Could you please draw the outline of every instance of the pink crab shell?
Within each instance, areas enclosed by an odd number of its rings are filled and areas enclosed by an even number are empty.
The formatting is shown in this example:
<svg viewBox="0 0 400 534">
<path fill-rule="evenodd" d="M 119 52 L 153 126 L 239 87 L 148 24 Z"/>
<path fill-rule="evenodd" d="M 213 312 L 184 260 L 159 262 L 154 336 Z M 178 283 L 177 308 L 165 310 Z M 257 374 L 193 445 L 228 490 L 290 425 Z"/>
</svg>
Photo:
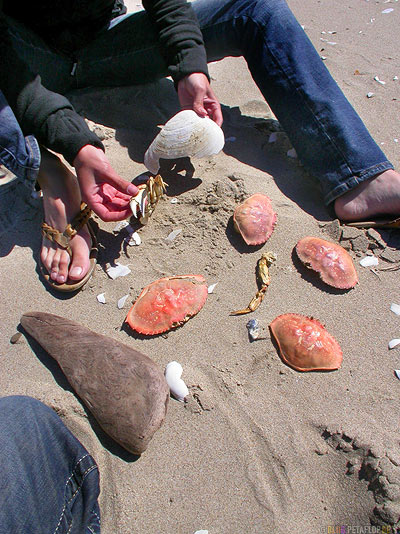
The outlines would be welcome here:
<svg viewBox="0 0 400 534">
<path fill-rule="evenodd" d="M 273 210 L 270 198 L 261 193 L 256 193 L 247 199 L 235 209 L 233 217 L 235 230 L 241 234 L 247 245 L 258 245 L 266 242 L 271 235 L 276 223 L 277 215 Z"/>
<path fill-rule="evenodd" d="M 152 335 L 162 333 L 180 325 L 199 312 L 206 300 L 208 293 L 206 282 L 202 275 L 178 275 L 159 279 L 145 287 L 128 313 L 126 321 L 133 330 L 146 335 Z"/>
<path fill-rule="evenodd" d="M 324 327 L 318 320 L 298 314 L 291 313 L 281 315 L 274 319 L 270 325 L 270 329 L 278 345 L 281 358 L 287 364 L 296 370 L 301 371 L 326 371 L 335 370 L 341 367 L 342 359 L 342 351 L 340 346 L 336 340 L 328 333 Z"/>
<path fill-rule="evenodd" d="M 351 257 L 347 251 L 338 244 L 320 238 L 312 237 L 305 237 L 296 244 L 296 252 L 300 260 L 308 267 L 318 272 L 322 280 L 329 285 L 339 289 L 349 289 L 354 287 L 358 282 L 358 277 Z"/>
</svg>

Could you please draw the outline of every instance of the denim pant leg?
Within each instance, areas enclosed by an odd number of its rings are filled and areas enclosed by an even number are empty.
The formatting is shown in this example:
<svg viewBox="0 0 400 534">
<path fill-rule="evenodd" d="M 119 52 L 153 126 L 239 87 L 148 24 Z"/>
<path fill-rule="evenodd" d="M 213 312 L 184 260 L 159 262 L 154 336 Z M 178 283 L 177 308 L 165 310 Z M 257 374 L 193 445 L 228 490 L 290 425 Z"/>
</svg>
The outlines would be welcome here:
<svg viewBox="0 0 400 534">
<path fill-rule="evenodd" d="M 65 426 L 55 412 L 37 400 L 21 396 L 0 398 L 0 446 L 1 466 L 0 489 L 0 534 L 98 534 L 100 530 L 100 515 L 97 500 L 99 493 L 99 475 L 96 463 L 80 443 Z"/>
<path fill-rule="evenodd" d="M 202 29 L 209 62 L 229 56 L 244 56 L 254 80 L 288 135 L 306 169 L 320 180 L 325 203 L 328 204 L 363 181 L 393 167 L 372 138 L 361 120 L 329 73 L 312 44 L 284 0 L 195 0 L 192 4 Z M 156 36 L 145 13 L 141 12 L 116 19 L 105 32 L 79 55 L 76 84 L 81 87 L 92 85 L 129 85 L 151 81 L 166 75 L 166 66 L 162 58 Z"/>
<path fill-rule="evenodd" d="M 209 60 L 215 60 L 228 55 L 244 55 L 253 78 L 290 139 L 306 169 L 320 181 L 325 203 L 328 204 L 363 181 L 393 167 L 371 136 L 361 120 L 329 73 L 312 44 L 284 0 L 197 0 L 193 5 L 201 26 L 206 45 Z"/>
</svg>

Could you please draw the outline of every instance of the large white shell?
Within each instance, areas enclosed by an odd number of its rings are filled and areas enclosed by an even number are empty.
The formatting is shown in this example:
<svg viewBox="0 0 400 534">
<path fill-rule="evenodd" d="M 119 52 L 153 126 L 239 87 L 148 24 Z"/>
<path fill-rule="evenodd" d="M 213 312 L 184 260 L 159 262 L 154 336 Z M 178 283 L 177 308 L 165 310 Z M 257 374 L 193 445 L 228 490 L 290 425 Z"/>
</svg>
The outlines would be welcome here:
<svg viewBox="0 0 400 534">
<path fill-rule="evenodd" d="M 174 159 L 184 157 L 191 157 L 200 158 L 215 155 L 221 151 L 225 143 L 223 131 L 214 121 L 207 117 L 201 117 L 192 110 L 183 110 L 174 115 L 163 127 L 159 133 L 155 138 L 147 150 L 144 157 L 144 164 L 151 173 L 157 174 L 160 166 L 159 163 L 160 158 L 165 159 Z"/>
</svg>

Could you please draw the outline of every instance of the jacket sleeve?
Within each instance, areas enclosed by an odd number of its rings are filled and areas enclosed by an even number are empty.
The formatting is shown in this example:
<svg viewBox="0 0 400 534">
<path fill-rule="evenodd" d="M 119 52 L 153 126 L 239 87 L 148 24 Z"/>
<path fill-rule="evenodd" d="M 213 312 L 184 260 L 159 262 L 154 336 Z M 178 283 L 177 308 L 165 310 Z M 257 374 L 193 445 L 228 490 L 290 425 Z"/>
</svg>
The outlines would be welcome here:
<svg viewBox="0 0 400 534">
<path fill-rule="evenodd" d="M 0 0 L 0 88 L 12 109 L 22 130 L 25 135 L 32 134 L 37 138 L 38 142 L 50 149 L 62 154 L 71 165 L 78 152 L 84 145 L 91 144 L 104 149 L 102 144 L 95 134 L 90 131 L 85 122 L 74 110 L 70 102 L 63 96 L 48 90 L 42 85 L 40 76 L 31 71 L 29 67 L 15 52 L 8 31 L 8 25 L 3 13 L 3 0 Z"/>
<path fill-rule="evenodd" d="M 185 0 L 143 0 L 143 5 L 150 18 L 157 28 L 164 56 L 168 65 L 168 71 L 176 83 L 181 79 L 187 75 L 196 72 L 203 72 L 210 80 L 208 72 L 206 52 L 202 35 L 199 25 L 191 5 Z"/>
</svg>

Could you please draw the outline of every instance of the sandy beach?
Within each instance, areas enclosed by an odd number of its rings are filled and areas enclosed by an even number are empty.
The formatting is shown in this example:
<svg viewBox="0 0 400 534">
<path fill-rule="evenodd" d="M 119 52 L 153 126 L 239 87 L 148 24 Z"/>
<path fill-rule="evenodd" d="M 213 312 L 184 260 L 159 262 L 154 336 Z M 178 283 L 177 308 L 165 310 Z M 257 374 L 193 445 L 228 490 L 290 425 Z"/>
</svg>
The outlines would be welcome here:
<svg viewBox="0 0 400 534">
<path fill-rule="evenodd" d="M 27 198 L 20 202 L 19 218 L 8 234 L 0 236 L 1 317 L 0 358 L 0 395 L 31 395 L 53 408 L 94 457 L 100 467 L 102 528 L 103 534 L 192 534 L 201 529 L 211 534 L 336 533 L 340 526 L 383 526 L 400 526 L 400 442 L 399 438 L 400 382 L 393 371 L 400 368 L 400 346 L 389 351 L 387 342 L 400 336 L 400 317 L 390 310 L 391 303 L 399 303 L 400 230 L 363 231 L 341 227 L 322 204 L 319 186 L 287 152 L 292 148 L 259 92 L 241 58 L 230 58 L 210 65 L 212 85 L 223 106 L 226 143 L 222 152 L 213 158 L 192 161 L 196 169 L 192 177 L 167 172 L 164 179 L 169 185 L 148 225 L 139 228 L 140 246 L 125 246 L 126 230 L 114 231 L 116 224 L 98 221 L 101 249 L 95 275 L 77 296 L 50 293 L 39 274 L 40 223 L 43 217 L 40 198 Z M 56 363 L 39 346 L 23 335 L 14 345 L 9 340 L 17 332 L 21 314 L 36 310 L 64 316 L 145 353 L 163 369 L 170 360 L 179 360 L 190 395 L 186 404 L 170 399 L 166 420 L 144 454 L 137 460 L 107 438 L 74 393 Z M 400 167 L 400 54 L 399 49 L 400 5 L 398 1 L 348 0 L 289 0 L 289 4 L 334 77 L 394 166 Z M 130 181 L 145 171 L 143 155 L 161 125 L 179 110 L 173 82 L 166 80 L 151 86 L 87 91 L 69 95 L 76 109 L 84 114 L 104 141 L 110 161 L 119 174 Z M 218 283 L 200 312 L 181 327 L 159 336 L 138 336 L 123 325 L 127 312 L 145 285 L 159 278 L 179 274 L 203 274 L 208 285 Z M 294 312 L 317 318 L 343 347 L 342 369 L 328 373 L 300 373 L 283 364 L 270 337 L 268 326 L 277 315 Z M 337 241 L 350 251 L 359 277 L 358 285 L 350 291 L 334 291 L 298 263 L 293 249 L 300 238 L 309 235 Z M 236 205 L 255 192 L 268 194 L 277 213 L 277 224 L 268 242 L 263 247 L 248 247 L 233 229 L 232 216 Z M 256 291 L 255 266 L 262 252 L 275 251 L 277 260 L 270 269 L 271 283 L 260 307 L 250 315 L 231 317 L 229 312 L 246 306 Z M 112 281 L 104 270 L 113 261 L 130 266 L 131 274 Z M 251 318 L 260 320 L 262 337 L 250 343 L 245 323 Z M 380 260 L 376 269 L 362 267 L 358 261 L 369 253 Z M 117 308 L 117 300 L 129 293 L 124 309 Z M 171 231 L 183 230 L 173 241 L 165 240 Z M 278 129 L 276 142 L 269 143 L 270 133 Z M 105 305 L 95 298 L 104 292 Z M 130 10 L 137 9 L 137 3 L 129 2 Z"/>
</svg>

